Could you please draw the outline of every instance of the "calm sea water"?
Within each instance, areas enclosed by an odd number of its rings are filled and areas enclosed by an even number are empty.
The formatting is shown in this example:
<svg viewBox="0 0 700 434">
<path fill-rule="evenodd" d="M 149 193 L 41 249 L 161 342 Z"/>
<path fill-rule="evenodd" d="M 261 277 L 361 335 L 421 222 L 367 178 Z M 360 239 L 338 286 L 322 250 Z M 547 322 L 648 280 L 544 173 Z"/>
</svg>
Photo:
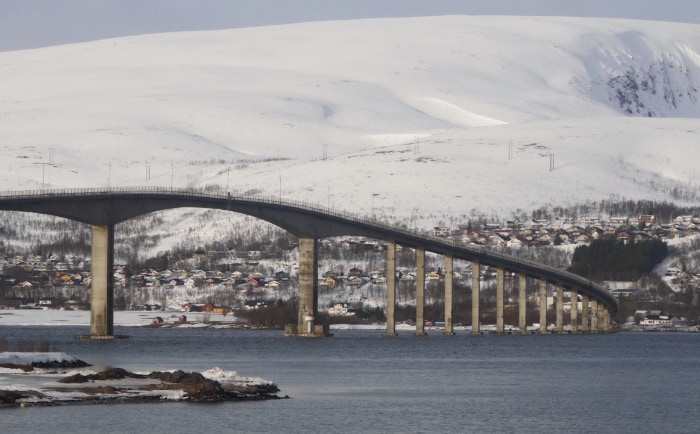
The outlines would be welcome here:
<svg viewBox="0 0 700 434">
<path fill-rule="evenodd" d="M 160 433 L 197 432 L 365 432 L 439 432 L 628 433 L 651 432 L 696 433 L 700 428 L 700 334 L 633 334 L 541 336 L 470 336 L 462 333 L 448 338 L 437 334 L 418 338 L 407 331 L 395 337 L 384 337 L 382 331 L 335 331 L 335 337 L 324 339 L 288 338 L 278 331 L 207 330 L 197 329 L 126 329 L 118 331 L 130 335 L 131 339 L 108 342 L 74 340 L 73 335 L 86 333 L 85 327 L 2 327 L 0 335 L 11 341 L 27 336 L 43 336 L 61 350 L 95 365 L 117 366 L 132 370 L 180 369 L 201 371 L 216 366 L 246 376 L 259 376 L 274 382 L 292 399 L 256 402 L 212 404 L 163 403 L 159 404 L 88 405 L 0 410 L 1 432 L 93 433 L 98 432 L 137 432 Z"/>
</svg>

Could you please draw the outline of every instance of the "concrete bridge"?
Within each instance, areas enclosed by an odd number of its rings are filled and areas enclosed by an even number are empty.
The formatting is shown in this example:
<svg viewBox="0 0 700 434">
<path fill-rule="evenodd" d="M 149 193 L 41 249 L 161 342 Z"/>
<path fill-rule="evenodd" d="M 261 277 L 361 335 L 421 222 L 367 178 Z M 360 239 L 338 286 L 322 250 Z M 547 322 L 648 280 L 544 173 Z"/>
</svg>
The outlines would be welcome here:
<svg viewBox="0 0 700 434">
<path fill-rule="evenodd" d="M 92 272 L 90 337 L 98 339 L 113 339 L 113 303 L 114 225 L 149 212 L 185 207 L 220 209 L 254 216 L 285 229 L 299 238 L 299 307 L 297 324 L 287 325 L 285 333 L 294 336 L 322 336 L 328 334 L 328 325 L 314 323 L 318 308 L 318 239 L 327 237 L 355 235 L 387 241 L 387 274 L 386 335 L 395 335 L 396 276 L 395 253 L 397 244 L 415 249 L 417 274 L 416 307 L 416 334 L 425 335 L 424 322 L 425 252 L 431 252 L 445 256 L 445 334 L 453 334 L 452 315 L 452 279 L 454 258 L 472 262 L 472 334 L 481 334 L 479 296 L 481 266 L 495 267 L 497 280 L 496 332 L 504 334 L 504 278 L 506 271 L 519 275 L 519 331 L 526 334 L 526 278 L 538 279 L 540 300 L 546 300 L 548 284 L 556 288 L 556 332 L 564 333 L 564 290 L 570 291 L 572 301 L 581 296 L 583 302 L 580 321 L 576 307 L 570 310 L 571 332 L 599 333 L 609 330 L 611 316 L 617 312 L 617 302 L 607 290 L 580 276 L 543 264 L 460 244 L 448 239 L 422 235 L 410 230 L 341 211 L 289 200 L 187 189 L 149 188 L 110 188 L 102 189 L 51 190 L 0 193 L 0 210 L 40 213 L 63 217 L 92 225 Z M 540 302 L 540 333 L 546 333 L 546 302 Z"/>
</svg>

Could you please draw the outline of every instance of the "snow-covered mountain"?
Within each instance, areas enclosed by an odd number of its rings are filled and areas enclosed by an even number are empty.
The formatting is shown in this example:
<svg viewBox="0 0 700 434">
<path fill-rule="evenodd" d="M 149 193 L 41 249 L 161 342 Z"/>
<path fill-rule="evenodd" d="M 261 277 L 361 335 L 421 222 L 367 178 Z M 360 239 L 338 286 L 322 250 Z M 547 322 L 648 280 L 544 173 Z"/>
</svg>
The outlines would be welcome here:
<svg viewBox="0 0 700 434">
<path fill-rule="evenodd" d="M 222 189 L 304 200 L 360 213 L 381 215 L 425 226 L 454 224 L 475 215 L 506 217 L 540 207 L 614 198 L 668 200 L 690 205 L 700 182 L 698 134 L 700 130 L 700 25 L 607 19 L 471 16 L 436 17 L 322 22 L 229 30 L 145 35 L 30 50 L 0 53 L 0 145 L 2 190 L 121 186 L 201 187 L 219 185 Z"/>
</svg>

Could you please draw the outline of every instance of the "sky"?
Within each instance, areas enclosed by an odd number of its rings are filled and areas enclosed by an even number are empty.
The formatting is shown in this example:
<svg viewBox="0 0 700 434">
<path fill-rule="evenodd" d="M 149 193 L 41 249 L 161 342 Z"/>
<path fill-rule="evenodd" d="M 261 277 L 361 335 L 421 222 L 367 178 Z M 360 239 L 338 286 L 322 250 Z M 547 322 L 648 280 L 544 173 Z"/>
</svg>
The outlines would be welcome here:
<svg viewBox="0 0 700 434">
<path fill-rule="evenodd" d="M 0 0 L 0 51 L 15 50 L 94 40 L 128 35 L 195 30 L 207 30 L 282 24 L 323 20 L 340 20 L 379 17 L 396 17 L 463 14 L 470 15 L 538 15 L 625 18 L 700 23 L 700 9 L 696 0 L 507 0 L 244 0 Z"/>
</svg>

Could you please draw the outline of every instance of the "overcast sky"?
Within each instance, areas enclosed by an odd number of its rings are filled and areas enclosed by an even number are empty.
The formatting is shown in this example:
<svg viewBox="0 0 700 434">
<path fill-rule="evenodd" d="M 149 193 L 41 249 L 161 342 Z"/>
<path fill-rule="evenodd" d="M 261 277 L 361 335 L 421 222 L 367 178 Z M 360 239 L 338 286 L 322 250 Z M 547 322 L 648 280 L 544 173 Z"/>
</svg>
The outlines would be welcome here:
<svg viewBox="0 0 700 434">
<path fill-rule="evenodd" d="M 478 15 L 547 15 L 628 18 L 700 23 L 700 0 L 0 0 L 0 50 L 12 50 L 93 40 L 127 35 L 188 30 L 205 30 L 322 20 L 459 14 Z"/>
</svg>

